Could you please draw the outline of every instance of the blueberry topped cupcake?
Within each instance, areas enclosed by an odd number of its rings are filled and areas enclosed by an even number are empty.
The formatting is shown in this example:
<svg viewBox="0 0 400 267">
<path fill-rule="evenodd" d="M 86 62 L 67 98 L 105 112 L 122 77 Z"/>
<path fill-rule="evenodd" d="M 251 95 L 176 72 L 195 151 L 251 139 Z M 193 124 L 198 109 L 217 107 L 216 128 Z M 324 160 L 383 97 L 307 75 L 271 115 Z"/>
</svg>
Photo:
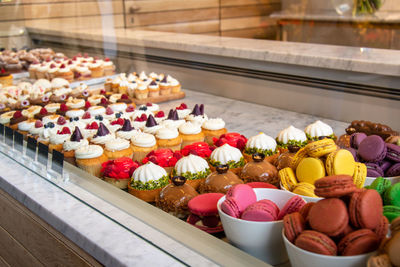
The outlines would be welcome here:
<svg viewBox="0 0 400 267">
<path fill-rule="evenodd" d="M 291 145 L 301 147 L 305 146 L 307 143 L 307 138 L 305 133 L 301 130 L 291 125 L 287 128 L 281 131 L 278 135 L 276 139 L 278 146 L 278 148 L 282 150 L 286 150 L 289 145 Z"/>
<path fill-rule="evenodd" d="M 275 148 L 277 148 L 277 144 L 274 138 L 271 137 L 267 135 L 262 132 L 261 131 L 258 135 L 250 137 L 247 142 L 245 148 L 243 152 L 243 154 L 247 162 L 252 160 L 252 155 L 256 153 L 260 153 L 265 155 L 266 156 L 266 160 L 270 162 L 279 155 L 279 151 Z"/>
<path fill-rule="evenodd" d="M 187 183 L 196 189 L 199 187 L 201 182 L 205 180 L 205 179 L 211 172 L 208 164 L 206 160 L 198 156 L 191 154 L 187 156 L 182 158 L 177 162 L 173 171 L 173 176 L 177 175 L 185 177 L 187 179 Z"/>
<path fill-rule="evenodd" d="M 238 148 L 233 147 L 228 144 L 225 144 L 220 147 L 217 147 L 211 154 L 210 159 L 209 161 L 212 167 L 213 171 L 214 171 L 217 166 L 226 164 L 229 165 L 229 169 L 236 174 L 240 173 L 241 169 L 245 165 L 245 161 L 243 156 L 241 152 Z"/>
<path fill-rule="evenodd" d="M 316 141 L 321 137 L 327 137 L 336 140 L 336 136 L 335 136 L 331 127 L 327 124 L 321 121 L 317 120 L 317 121 L 307 126 L 304 131 L 306 135 L 308 140 L 312 141 Z"/>
</svg>

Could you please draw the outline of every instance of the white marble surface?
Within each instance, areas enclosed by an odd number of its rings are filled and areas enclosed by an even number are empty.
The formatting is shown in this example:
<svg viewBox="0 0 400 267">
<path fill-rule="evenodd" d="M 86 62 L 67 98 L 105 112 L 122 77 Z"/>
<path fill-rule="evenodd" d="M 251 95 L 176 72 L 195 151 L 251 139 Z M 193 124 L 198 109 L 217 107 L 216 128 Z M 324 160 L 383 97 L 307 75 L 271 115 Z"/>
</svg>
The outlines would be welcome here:
<svg viewBox="0 0 400 267">
<path fill-rule="evenodd" d="M 214 266 L 213 262 L 164 234 L 150 227 L 138 218 L 133 217 L 105 201 L 101 196 L 97 197 L 80 187 L 78 183 L 53 181 L 53 184 L 14 162 L 0 153 L 0 168 L 2 172 L 0 179 L 0 187 L 35 213 L 106 266 L 130 266 L 134 265 L 153 266 L 180 266 L 183 262 L 192 266 Z M 302 129 L 308 124 L 320 119 L 332 126 L 336 134 L 341 134 L 348 123 L 334 121 L 307 115 L 277 109 L 186 90 L 187 95 L 186 99 L 160 104 L 161 109 L 167 112 L 169 108 L 178 106 L 182 102 L 186 102 L 191 109 L 195 104 L 205 103 L 205 111 L 209 117 L 220 117 L 225 120 L 229 131 L 237 131 L 249 137 L 256 134 L 260 131 L 275 137 L 280 130 L 292 124 L 297 127 Z M 158 249 L 143 239 L 148 240 L 163 250 Z M 181 260 L 181 262 L 172 257 L 168 253 Z"/>
<path fill-rule="evenodd" d="M 262 61 L 266 63 L 270 62 L 347 71 L 351 71 L 394 76 L 398 76 L 400 72 L 400 51 L 393 50 L 339 46 L 275 41 L 269 40 L 256 40 L 252 39 L 173 33 L 150 31 L 140 31 L 136 30 L 107 28 L 99 29 L 59 29 L 48 27 L 34 28 L 29 28 L 30 34 L 40 34 L 43 39 L 54 37 L 58 38 L 71 38 L 83 40 L 102 42 L 106 40 L 115 40 L 118 44 L 129 45 L 129 47 L 154 48 L 227 57 Z"/>
</svg>

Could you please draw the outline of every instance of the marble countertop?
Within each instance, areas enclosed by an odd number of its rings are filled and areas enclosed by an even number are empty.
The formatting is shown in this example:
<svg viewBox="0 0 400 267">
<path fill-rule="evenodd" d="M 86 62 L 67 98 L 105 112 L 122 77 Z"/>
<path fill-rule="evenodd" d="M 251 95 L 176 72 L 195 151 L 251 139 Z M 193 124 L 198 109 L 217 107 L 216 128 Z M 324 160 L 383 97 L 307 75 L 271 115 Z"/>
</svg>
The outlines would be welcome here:
<svg viewBox="0 0 400 267">
<path fill-rule="evenodd" d="M 133 217 L 104 200 L 102 196 L 96 196 L 71 181 L 47 181 L 4 155 L 0 153 L 0 167 L 3 171 L 0 178 L 0 187 L 35 213 L 106 266 L 131 266 L 135 265 L 158 266 L 180 266 L 185 263 L 194 266 L 212 266 L 216 264 L 210 261 L 207 256 L 201 255 L 172 239 L 164 233 L 155 230 L 138 218 Z M 348 123 L 336 121 L 244 102 L 192 91 L 186 90 L 187 95 L 186 99 L 160 104 L 161 109 L 167 112 L 169 108 L 178 106 L 183 101 L 190 107 L 197 103 L 205 103 L 205 113 L 211 118 L 218 117 L 223 118 L 229 131 L 239 132 L 249 137 L 261 131 L 275 137 L 280 130 L 292 124 L 298 128 L 302 129 L 308 124 L 320 119 L 331 125 L 337 135 L 342 134 Z M 116 189 L 110 186 L 112 190 Z"/>
<path fill-rule="evenodd" d="M 269 63 L 278 63 L 327 69 L 366 73 L 383 75 L 396 76 L 400 75 L 400 51 L 380 49 L 351 47 L 315 44 L 287 42 L 226 37 L 187 34 L 125 29 L 116 29 L 106 25 L 101 29 L 59 29 L 50 27 L 28 28 L 30 35 L 35 35 L 45 39 L 51 37 L 60 40 L 74 39 L 101 42 L 105 42 L 105 47 L 112 46 L 114 42 L 120 45 L 125 45 L 133 51 L 133 47 L 152 48 L 226 57 L 258 61 Z"/>
</svg>

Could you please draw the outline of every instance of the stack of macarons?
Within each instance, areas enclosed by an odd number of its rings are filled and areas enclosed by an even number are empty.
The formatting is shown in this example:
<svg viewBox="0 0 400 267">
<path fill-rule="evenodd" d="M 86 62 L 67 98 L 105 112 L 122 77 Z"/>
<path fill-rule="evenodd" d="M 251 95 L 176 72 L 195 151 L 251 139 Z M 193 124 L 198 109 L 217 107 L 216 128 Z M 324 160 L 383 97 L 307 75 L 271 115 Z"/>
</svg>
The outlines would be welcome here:
<svg viewBox="0 0 400 267">
<path fill-rule="evenodd" d="M 374 189 L 380 194 L 384 204 L 383 211 L 384 217 L 385 215 L 390 222 L 400 216 L 400 183 L 392 185 L 390 181 L 381 177 L 378 177 L 373 181 L 371 185 L 364 187 L 370 189 Z"/>
<path fill-rule="evenodd" d="M 286 215 L 294 212 L 298 212 L 306 203 L 300 196 L 294 196 L 289 199 L 281 210 L 272 200 L 264 199 L 258 201 L 253 188 L 245 184 L 239 184 L 234 186 L 227 192 L 225 201 L 221 205 L 221 210 L 228 215 L 242 220 L 264 222 L 281 220 Z"/>
<path fill-rule="evenodd" d="M 400 217 L 391 222 L 390 228 L 391 236 L 382 243 L 381 248 L 379 255 L 373 256 L 368 260 L 367 266 L 371 266 L 371 267 L 375 266 L 380 267 L 380 266 L 384 267 L 389 266 L 400 266 Z"/>
<path fill-rule="evenodd" d="M 400 147 L 396 144 L 390 144 L 386 143 L 380 136 L 376 135 L 372 135 L 368 136 L 364 133 L 355 133 L 350 136 L 350 145 L 351 147 L 347 149 L 352 153 L 356 161 L 365 162 L 367 169 L 367 177 L 377 177 L 381 176 L 386 177 L 391 177 L 400 176 Z"/>
<path fill-rule="evenodd" d="M 349 175 L 353 178 L 353 182 L 358 188 L 362 188 L 366 179 L 367 171 L 365 164 L 356 162 L 355 161 L 351 153 L 345 149 L 338 149 L 335 143 L 332 139 L 325 138 L 308 144 L 308 145 L 298 151 L 294 156 L 290 166 L 279 171 L 281 186 L 285 189 L 304 196 L 313 197 L 317 197 L 314 193 L 315 185 L 314 187 L 315 182 L 327 175 Z"/>
<path fill-rule="evenodd" d="M 359 189 L 352 184 L 352 176 L 339 175 L 321 178 L 316 184 L 316 194 L 326 198 L 315 203 L 308 203 L 298 212 L 284 216 L 284 232 L 286 239 L 301 249 L 320 254 L 334 256 L 347 256 L 358 255 L 374 251 L 378 248 L 381 241 L 385 238 L 388 231 L 389 224 L 387 219 L 382 215 L 383 207 L 381 198 L 377 191 L 369 189 Z"/>
</svg>

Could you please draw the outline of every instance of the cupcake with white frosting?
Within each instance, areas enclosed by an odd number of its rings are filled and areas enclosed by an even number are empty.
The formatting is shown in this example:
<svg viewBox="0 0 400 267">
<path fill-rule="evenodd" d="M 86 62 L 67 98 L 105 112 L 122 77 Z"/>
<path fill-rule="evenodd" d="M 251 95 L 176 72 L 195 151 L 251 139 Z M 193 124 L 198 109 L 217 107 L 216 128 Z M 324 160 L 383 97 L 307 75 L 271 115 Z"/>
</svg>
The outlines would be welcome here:
<svg viewBox="0 0 400 267">
<path fill-rule="evenodd" d="M 206 160 L 196 155 L 190 154 L 189 155 L 178 160 L 174 168 L 173 172 L 173 176 L 182 176 L 186 178 L 189 185 L 196 189 L 200 186 L 201 182 L 205 180 L 207 176 L 211 173 L 209 166 Z"/>
<path fill-rule="evenodd" d="M 201 127 L 199 124 L 190 122 L 185 122 L 185 123 L 181 125 L 178 129 L 183 141 L 182 142 L 182 148 L 183 148 L 187 145 L 189 145 L 198 142 L 203 142 L 204 140 L 204 134 L 201 129 Z"/>
<path fill-rule="evenodd" d="M 176 109 L 179 119 L 185 119 L 185 117 L 189 115 L 191 112 L 191 111 L 187 106 L 185 103 L 181 103 L 180 106 L 176 107 Z"/>
<path fill-rule="evenodd" d="M 135 128 L 131 126 L 131 123 L 129 119 L 125 119 L 124 122 L 124 126 L 123 124 L 122 128 L 117 131 L 116 132 L 116 137 L 119 138 L 125 139 L 129 141 L 136 135 L 140 134 L 142 132 L 138 129 L 135 129 Z"/>
<path fill-rule="evenodd" d="M 206 114 L 204 112 L 204 105 L 202 104 L 199 106 L 197 103 L 189 115 L 185 117 L 186 120 L 190 122 L 197 123 L 201 125 L 206 121 L 208 120 L 208 118 Z"/>
<path fill-rule="evenodd" d="M 138 85 L 134 92 L 136 98 L 140 100 L 140 99 L 144 99 L 148 97 L 149 93 L 148 84 L 142 81 L 137 83 L 139 84 Z"/>
<path fill-rule="evenodd" d="M 266 156 L 266 160 L 270 163 L 274 161 L 277 156 L 279 155 L 279 151 L 277 149 L 277 144 L 275 140 L 275 139 L 267 135 L 262 132 L 261 132 L 257 135 L 253 136 L 249 138 L 246 144 L 245 148 L 243 152 L 244 157 L 247 162 L 252 160 L 252 155 L 256 153 L 264 154 Z"/>
<path fill-rule="evenodd" d="M 143 128 L 143 132 L 148 133 L 155 135 L 158 130 L 162 128 L 162 126 L 157 124 L 156 120 L 154 119 L 153 115 L 150 115 L 147 120 L 145 126 Z"/>
<path fill-rule="evenodd" d="M 84 146 L 77 149 L 75 152 L 76 163 L 78 167 L 91 174 L 95 176 L 100 177 L 101 175 L 102 163 L 106 162 L 108 160 L 106 155 L 105 157 L 102 146 L 96 145 L 87 145 L 89 146 Z"/>
<path fill-rule="evenodd" d="M 278 135 L 276 139 L 278 146 L 278 148 L 283 151 L 280 152 L 282 152 L 286 151 L 287 147 L 290 145 L 301 147 L 305 146 L 307 143 L 307 138 L 305 132 L 291 125 L 289 127 L 281 131 Z"/>
<path fill-rule="evenodd" d="M 81 132 L 78 127 L 75 127 L 75 128 L 69 140 L 66 140 L 63 145 L 63 149 L 62 151 L 64 155 L 64 159 L 68 162 L 74 165 L 76 164 L 75 157 L 75 150 L 76 150 L 82 147 L 89 145 L 88 140 L 84 138 Z"/>
<path fill-rule="evenodd" d="M 117 139 L 112 139 L 108 141 L 106 141 L 105 146 L 104 153 L 108 158 L 110 160 L 119 159 L 117 158 L 125 157 L 132 158 L 133 154 L 133 151 L 130 145 L 130 141 L 120 138 L 115 138 Z"/>
<path fill-rule="evenodd" d="M 209 162 L 212 167 L 213 172 L 217 166 L 222 165 L 229 165 L 229 170 L 230 170 L 236 174 L 239 175 L 240 172 L 242 168 L 245 164 L 245 161 L 243 156 L 241 152 L 238 148 L 233 147 L 228 144 L 225 144 L 221 146 L 216 148 L 211 154 L 209 161 Z"/>
<path fill-rule="evenodd" d="M 327 137 L 336 140 L 336 136 L 334 135 L 333 130 L 329 125 L 319 120 L 317 120 L 317 121 L 307 126 L 304 131 L 309 141 L 315 141 L 319 140 L 320 137 Z"/>
<path fill-rule="evenodd" d="M 29 120 L 22 121 L 22 122 L 18 124 L 18 130 L 21 134 L 26 135 L 27 135 L 32 127 L 34 127 L 36 120 L 34 119 L 27 119 Z"/>
<path fill-rule="evenodd" d="M 133 172 L 131 180 L 128 186 L 129 193 L 142 200 L 148 202 L 154 202 L 157 195 L 160 193 L 161 189 L 169 183 L 169 177 L 166 171 L 161 167 L 149 161 L 148 163 L 139 167 Z"/>
<path fill-rule="evenodd" d="M 174 151 L 176 150 L 180 150 L 181 148 L 182 142 L 182 138 L 179 134 L 178 130 L 169 128 L 161 128 L 156 132 L 155 136 L 157 140 L 157 141 L 158 148 L 168 148 Z"/>
<path fill-rule="evenodd" d="M 99 127 L 96 134 L 90 139 L 90 142 L 93 144 L 102 146 L 104 149 L 106 142 L 107 142 L 115 139 L 115 135 L 109 131 L 107 127 L 103 124 L 105 123 L 100 122 L 99 125 Z"/>
<path fill-rule="evenodd" d="M 172 108 L 169 112 L 168 117 L 164 120 L 161 123 L 162 126 L 167 128 L 178 129 L 181 125 L 185 123 L 185 120 L 183 119 L 179 119 L 178 113 L 177 110 L 172 110 Z"/>
<path fill-rule="evenodd" d="M 167 76 L 167 80 L 171 87 L 171 92 L 174 93 L 179 93 L 181 90 L 181 86 L 180 82 L 176 79 L 169 75 Z"/>
<path fill-rule="evenodd" d="M 68 140 L 70 138 L 71 132 L 69 128 L 67 127 L 63 127 L 60 129 L 56 131 L 58 132 L 51 132 L 49 138 L 49 151 L 51 152 L 54 150 L 56 150 L 60 152 L 62 151 L 64 142 Z"/>
<path fill-rule="evenodd" d="M 223 134 L 227 133 L 227 129 L 225 127 L 225 122 L 220 118 L 216 118 L 214 119 L 210 119 L 203 122 L 202 127 L 202 132 L 203 132 L 205 136 L 205 140 L 209 145 L 213 145 L 213 138 L 217 138 L 217 139 Z"/>
<path fill-rule="evenodd" d="M 41 133 L 44 129 L 44 125 L 41 120 L 36 120 L 34 124 L 34 126 L 29 129 L 29 135 L 34 138 L 37 139 Z"/>
<path fill-rule="evenodd" d="M 145 133 L 141 133 L 139 134 L 134 136 L 131 140 L 131 145 L 134 153 L 133 158 L 134 161 L 136 161 L 140 162 L 145 158 L 147 154 L 153 150 L 157 149 L 157 143 L 155 137 L 151 134 Z"/>
</svg>

